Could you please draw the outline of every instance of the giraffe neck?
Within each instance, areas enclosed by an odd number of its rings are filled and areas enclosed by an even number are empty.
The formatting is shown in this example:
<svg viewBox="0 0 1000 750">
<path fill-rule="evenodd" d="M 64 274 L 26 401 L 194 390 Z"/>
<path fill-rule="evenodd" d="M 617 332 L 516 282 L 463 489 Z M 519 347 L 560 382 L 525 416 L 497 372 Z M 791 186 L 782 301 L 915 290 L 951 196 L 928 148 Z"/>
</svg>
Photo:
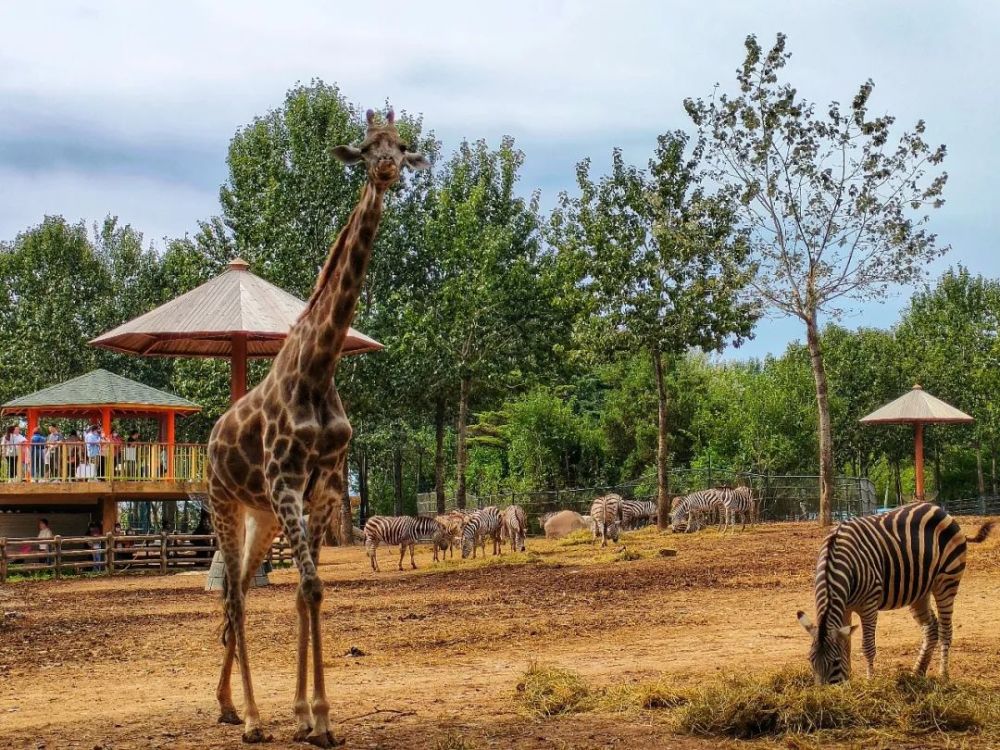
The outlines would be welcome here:
<svg viewBox="0 0 1000 750">
<path fill-rule="evenodd" d="M 293 372 L 305 379 L 312 380 L 323 390 L 329 387 L 360 296 L 372 248 L 382 214 L 384 193 L 366 180 L 358 203 L 331 247 L 315 288 L 302 315 L 292 330 L 273 369 L 285 373 Z"/>
</svg>

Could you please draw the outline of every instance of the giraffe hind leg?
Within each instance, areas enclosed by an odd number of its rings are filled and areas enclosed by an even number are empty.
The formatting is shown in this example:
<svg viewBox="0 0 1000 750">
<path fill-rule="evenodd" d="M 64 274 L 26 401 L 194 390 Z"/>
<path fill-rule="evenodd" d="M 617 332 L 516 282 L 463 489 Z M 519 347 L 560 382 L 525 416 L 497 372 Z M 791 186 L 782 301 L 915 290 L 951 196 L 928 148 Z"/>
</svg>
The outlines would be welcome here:
<svg viewBox="0 0 1000 750">
<path fill-rule="evenodd" d="M 234 628 L 231 618 L 231 613 L 240 609 L 229 602 L 238 595 L 232 589 L 239 589 L 232 582 L 239 581 L 238 564 L 242 550 L 242 544 L 244 521 L 242 510 L 234 504 L 224 504 L 220 500 L 212 503 L 213 525 L 217 535 L 225 569 L 222 588 L 223 610 L 222 639 L 224 646 L 224 656 L 216 694 L 220 709 L 219 723 L 242 724 L 232 698 L 231 678 L 235 657 L 236 644 Z M 231 564 L 230 560 L 235 561 L 235 565 Z"/>
</svg>

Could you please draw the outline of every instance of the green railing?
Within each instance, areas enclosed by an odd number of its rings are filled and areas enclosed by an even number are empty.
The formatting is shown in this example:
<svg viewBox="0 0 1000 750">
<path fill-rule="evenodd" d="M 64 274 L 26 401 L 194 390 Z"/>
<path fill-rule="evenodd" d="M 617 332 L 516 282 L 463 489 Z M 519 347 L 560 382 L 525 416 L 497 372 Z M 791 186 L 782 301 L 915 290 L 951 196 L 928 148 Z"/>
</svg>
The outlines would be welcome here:
<svg viewBox="0 0 1000 750">
<path fill-rule="evenodd" d="M 178 481 L 199 482 L 206 479 L 206 445 L 186 443 L 111 443 L 85 444 L 81 442 L 62 442 L 53 444 L 23 444 L 19 446 L 4 446 L 0 463 L 0 482 L 55 483 L 97 481 L 116 482 Z"/>
</svg>

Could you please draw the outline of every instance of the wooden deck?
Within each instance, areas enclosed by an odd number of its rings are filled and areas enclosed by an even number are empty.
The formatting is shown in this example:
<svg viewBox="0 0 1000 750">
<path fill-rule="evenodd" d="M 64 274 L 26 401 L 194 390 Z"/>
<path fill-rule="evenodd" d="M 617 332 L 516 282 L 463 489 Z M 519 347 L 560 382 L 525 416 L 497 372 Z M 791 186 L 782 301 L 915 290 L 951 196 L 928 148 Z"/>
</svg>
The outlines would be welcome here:
<svg viewBox="0 0 1000 750">
<path fill-rule="evenodd" d="M 102 500 L 175 500 L 206 492 L 206 446 L 202 444 L 149 443 L 124 445 L 101 444 L 98 450 L 88 451 L 85 445 L 64 443 L 52 450 L 44 446 L 22 446 L 15 461 L 8 457 L 0 465 L 0 505 L 87 505 Z"/>
</svg>

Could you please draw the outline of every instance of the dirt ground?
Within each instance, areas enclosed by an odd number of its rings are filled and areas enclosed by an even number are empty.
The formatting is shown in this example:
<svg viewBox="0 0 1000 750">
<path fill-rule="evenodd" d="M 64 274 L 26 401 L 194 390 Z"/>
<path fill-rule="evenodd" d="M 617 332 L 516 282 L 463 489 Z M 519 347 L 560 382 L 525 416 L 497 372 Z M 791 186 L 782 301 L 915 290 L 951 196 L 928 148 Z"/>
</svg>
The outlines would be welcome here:
<svg viewBox="0 0 1000 750">
<path fill-rule="evenodd" d="M 731 743 L 677 736 L 655 711 L 626 714 L 583 714 L 543 720 L 525 716 L 514 701 L 517 679 L 532 662 L 569 668 L 600 684 L 668 676 L 689 682 L 724 671 L 758 671 L 805 662 L 808 639 L 794 619 L 797 608 L 812 610 L 811 576 L 822 533 L 812 525 L 782 523 L 722 538 L 713 530 L 683 537 L 646 530 L 625 536 L 627 548 L 643 556 L 637 560 L 618 560 L 612 552 L 529 539 L 527 555 L 433 565 L 426 549 L 417 554 L 418 571 L 396 572 L 393 550 L 382 550 L 382 574 L 371 574 L 361 548 L 323 550 L 321 573 L 328 586 L 324 607 L 326 672 L 335 730 L 349 748 L 722 748 Z M 222 651 L 216 634 L 221 614 L 217 595 L 203 591 L 204 573 L 158 577 L 91 578 L 59 582 L 21 582 L 0 587 L 0 610 L 7 613 L 0 628 L 0 749 L 239 748 L 241 728 L 216 723 L 215 687 Z M 272 586 L 252 592 L 249 603 L 250 660 L 259 706 L 274 748 L 308 747 L 292 742 L 296 572 L 272 572 Z M 1000 682 L 1000 538 L 970 549 L 969 566 L 957 604 L 952 676 Z M 880 669 L 910 664 L 919 645 L 919 632 L 906 611 L 883 613 L 878 630 Z M 927 737 L 885 747 L 989 747 L 983 739 Z M 979 520 L 961 519 L 967 533 L 974 533 Z M 676 556 L 661 556 L 662 548 L 676 549 Z M 238 675 L 233 690 L 240 706 Z"/>
</svg>

